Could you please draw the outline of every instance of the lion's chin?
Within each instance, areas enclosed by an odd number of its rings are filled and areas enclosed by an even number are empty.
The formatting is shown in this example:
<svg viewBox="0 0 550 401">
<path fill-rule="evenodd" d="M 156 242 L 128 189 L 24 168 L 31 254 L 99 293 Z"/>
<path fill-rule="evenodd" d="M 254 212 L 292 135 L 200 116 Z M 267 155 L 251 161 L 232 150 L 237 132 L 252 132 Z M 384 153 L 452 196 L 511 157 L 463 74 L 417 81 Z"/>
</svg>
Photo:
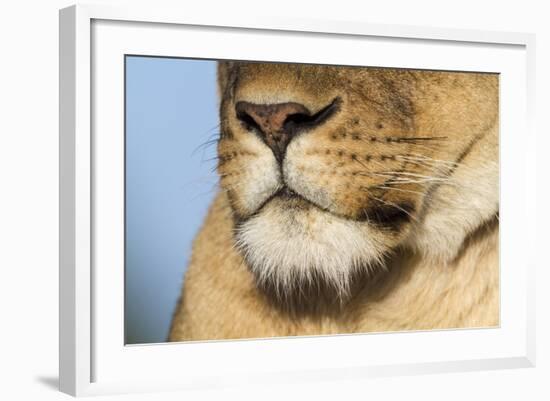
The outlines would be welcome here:
<svg viewBox="0 0 550 401">
<path fill-rule="evenodd" d="M 336 297 L 345 298 L 349 293 L 353 278 L 359 273 L 371 271 L 380 262 L 387 247 L 377 238 L 377 232 L 366 224 L 343 219 L 321 210 L 302 198 L 281 196 L 273 199 L 251 218 L 238 224 L 236 228 L 236 243 L 261 288 L 275 288 L 276 292 L 283 295 L 309 287 L 324 287 L 332 289 Z"/>
</svg>

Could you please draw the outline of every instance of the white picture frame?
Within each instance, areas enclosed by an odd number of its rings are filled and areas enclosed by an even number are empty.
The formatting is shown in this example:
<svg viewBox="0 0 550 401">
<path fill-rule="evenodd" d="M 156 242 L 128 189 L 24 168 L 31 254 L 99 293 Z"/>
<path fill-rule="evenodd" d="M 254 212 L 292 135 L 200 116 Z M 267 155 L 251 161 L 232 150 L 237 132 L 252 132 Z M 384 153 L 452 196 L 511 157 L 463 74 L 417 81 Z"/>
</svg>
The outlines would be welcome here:
<svg viewBox="0 0 550 401">
<path fill-rule="evenodd" d="M 104 6 L 79 5 L 60 10 L 60 390 L 73 395 L 85 395 L 206 388 L 236 385 L 320 380 L 535 366 L 535 314 L 534 273 L 536 260 L 531 248 L 535 242 L 535 138 L 532 126 L 534 106 L 534 35 L 529 34 L 383 25 L 354 22 L 260 18 L 239 20 L 215 15 L 188 15 L 184 8 L 171 11 L 149 8 L 115 8 Z M 420 68 L 500 72 L 503 78 L 501 90 L 501 199 L 505 201 L 501 208 L 501 306 L 501 326 L 495 329 L 457 330 L 293 338 L 281 339 L 125 346 L 120 332 L 122 305 L 107 309 L 106 304 L 117 305 L 121 302 L 120 249 L 120 226 L 106 226 L 106 221 L 120 223 L 120 136 L 122 97 L 120 56 L 127 53 L 188 57 L 252 59 L 271 61 L 338 62 L 342 64 L 366 65 L 364 59 L 349 53 L 348 44 L 370 46 L 374 49 L 393 48 L 399 51 L 380 50 L 368 64 L 391 67 Z M 310 54 L 297 56 L 289 45 L 285 50 L 275 44 L 289 39 L 307 41 L 314 47 Z M 254 34 L 274 43 L 269 55 L 254 47 Z M 236 34 L 242 41 L 242 47 L 228 46 Z M 335 50 L 329 54 L 313 51 L 322 45 Z M 181 41 L 189 34 L 200 41 Z M 408 49 L 415 49 L 416 57 L 407 57 Z M 343 349 L 355 350 L 344 357 L 340 355 Z M 339 40 L 340 55 L 331 40 Z M 512 191 L 515 184 L 522 185 L 523 191 Z M 108 205 L 102 200 L 106 193 L 112 201 Z M 195 47 L 185 47 L 184 43 L 200 43 Z M 103 248 L 102 241 L 112 244 L 110 249 Z M 383 352 L 391 345 L 394 355 Z M 102 132 L 99 142 L 93 133 Z M 116 268 L 103 271 L 106 265 Z M 450 341 L 456 346 L 447 350 Z"/>
</svg>

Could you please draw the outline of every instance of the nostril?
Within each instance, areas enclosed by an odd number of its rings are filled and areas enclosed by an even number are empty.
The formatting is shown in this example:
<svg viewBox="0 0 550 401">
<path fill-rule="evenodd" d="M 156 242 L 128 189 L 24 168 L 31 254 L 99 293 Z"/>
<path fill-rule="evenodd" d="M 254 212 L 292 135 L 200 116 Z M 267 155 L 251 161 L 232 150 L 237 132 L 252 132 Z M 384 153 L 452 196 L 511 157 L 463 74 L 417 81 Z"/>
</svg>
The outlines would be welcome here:
<svg viewBox="0 0 550 401">
<path fill-rule="evenodd" d="M 295 113 L 297 114 L 292 114 L 287 117 L 283 123 L 283 130 L 290 130 L 294 128 L 309 124 L 314 121 L 314 117 L 308 114 L 300 113 Z"/>
<path fill-rule="evenodd" d="M 314 114 L 313 115 L 307 114 L 300 114 L 300 113 L 289 116 L 287 119 L 290 125 L 294 127 L 298 127 L 303 130 L 316 127 L 323 123 L 339 110 L 341 103 L 341 98 L 335 98 L 332 102 Z"/>
<path fill-rule="evenodd" d="M 237 118 L 245 125 L 248 130 L 256 129 L 260 131 L 261 131 L 261 128 L 254 118 L 250 115 L 244 111 L 240 110 L 242 111 L 237 110 Z"/>
</svg>

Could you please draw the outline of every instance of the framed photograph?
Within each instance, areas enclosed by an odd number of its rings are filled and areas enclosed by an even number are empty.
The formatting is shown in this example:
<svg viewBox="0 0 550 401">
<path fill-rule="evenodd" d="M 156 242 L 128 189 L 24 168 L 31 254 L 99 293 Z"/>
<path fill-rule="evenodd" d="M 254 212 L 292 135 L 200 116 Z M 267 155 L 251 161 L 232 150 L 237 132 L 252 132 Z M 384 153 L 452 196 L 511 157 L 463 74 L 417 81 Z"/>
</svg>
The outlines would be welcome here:
<svg viewBox="0 0 550 401">
<path fill-rule="evenodd" d="M 376 25 L 366 23 L 262 18 L 237 20 L 213 15 L 187 15 L 184 10 L 118 9 L 102 6 L 73 6 L 60 11 L 60 390 L 75 395 L 195 389 L 249 384 L 277 383 L 535 366 L 534 310 L 535 138 L 531 128 L 534 79 L 534 36 L 527 34 Z"/>
</svg>

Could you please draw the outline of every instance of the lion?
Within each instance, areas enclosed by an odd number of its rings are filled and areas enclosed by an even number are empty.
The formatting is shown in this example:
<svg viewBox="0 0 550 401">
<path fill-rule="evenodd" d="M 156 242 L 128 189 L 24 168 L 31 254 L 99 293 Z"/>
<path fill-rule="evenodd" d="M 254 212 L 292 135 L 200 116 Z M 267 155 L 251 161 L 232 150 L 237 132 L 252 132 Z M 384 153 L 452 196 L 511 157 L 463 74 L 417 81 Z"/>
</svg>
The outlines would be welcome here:
<svg viewBox="0 0 550 401">
<path fill-rule="evenodd" d="M 493 327 L 499 325 L 499 85 L 498 74 L 341 66 L 222 61 L 218 63 L 220 126 L 218 158 L 219 189 L 193 245 L 191 258 L 169 333 L 169 341 L 229 339 L 397 331 Z"/>
</svg>

